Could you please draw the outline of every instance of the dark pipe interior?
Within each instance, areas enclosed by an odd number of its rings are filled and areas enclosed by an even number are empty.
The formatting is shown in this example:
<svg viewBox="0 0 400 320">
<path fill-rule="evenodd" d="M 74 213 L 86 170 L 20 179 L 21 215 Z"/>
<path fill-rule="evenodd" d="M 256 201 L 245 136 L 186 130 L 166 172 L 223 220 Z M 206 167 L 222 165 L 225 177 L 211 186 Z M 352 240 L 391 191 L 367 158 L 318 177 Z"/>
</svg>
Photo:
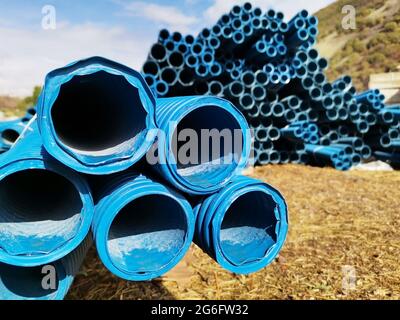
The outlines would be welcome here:
<svg viewBox="0 0 400 320">
<path fill-rule="evenodd" d="M 183 65 L 184 61 L 183 55 L 181 53 L 177 52 L 172 52 L 174 53 L 171 53 L 168 59 L 170 65 L 174 66 L 175 67 L 181 67 Z"/>
<path fill-rule="evenodd" d="M 60 92 L 51 110 L 52 121 L 58 138 L 61 142 L 78 153 L 91 153 L 101 151 L 103 155 L 115 152 L 115 148 L 127 143 L 134 144 L 136 137 L 146 128 L 146 118 L 147 114 L 140 100 L 138 89 L 134 87 L 123 77 L 101 71 L 93 74 L 73 77 L 70 81 L 62 85 Z"/>
<path fill-rule="evenodd" d="M 168 91 L 168 87 L 166 83 L 162 81 L 158 81 L 160 82 L 157 82 L 156 88 L 157 94 L 161 95 L 161 96 L 165 95 Z"/>
<path fill-rule="evenodd" d="M 196 94 L 202 95 L 207 93 L 208 89 L 208 85 L 206 81 L 196 81 L 195 84 L 195 90 Z"/>
<path fill-rule="evenodd" d="M 172 84 L 176 81 L 177 77 L 177 72 L 173 69 L 175 68 L 167 67 L 163 69 L 161 73 L 161 79 L 167 83 L 168 84 Z"/>
<path fill-rule="evenodd" d="M 275 229 L 277 222 L 275 215 L 276 204 L 272 197 L 260 191 L 252 191 L 238 197 L 231 205 L 225 214 L 222 223 L 220 233 L 221 249 L 226 257 L 236 265 L 252 262 L 262 259 L 270 248 L 276 243 L 277 237 Z M 249 208 L 251 208 L 251 214 L 249 214 Z"/>
<path fill-rule="evenodd" d="M 186 68 L 184 69 L 182 69 L 179 74 L 179 79 L 182 84 L 188 84 L 192 83 L 193 79 L 193 74 L 191 70 Z"/>
<path fill-rule="evenodd" d="M 170 35 L 168 30 L 166 29 L 162 29 L 159 33 L 159 37 L 164 40 L 168 39 L 169 35 Z"/>
<path fill-rule="evenodd" d="M 42 281 L 45 274 L 41 273 L 43 267 L 18 267 L 0 263 L 0 300 L 10 300 L 33 299 L 42 299 L 51 295 L 57 291 L 57 289 L 44 289 L 42 285 Z M 58 284 L 58 278 L 55 283 Z"/>
<path fill-rule="evenodd" d="M 143 67 L 143 72 L 146 74 L 150 74 L 156 76 L 158 74 L 159 70 L 159 67 L 157 62 L 149 60 L 151 61 L 146 61 L 146 62 Z"/>
<path fill-rule="evenodd" d="M 80 214 L 82 210 L 83 204 L 79 193 L 73 184 L 66 178 L 51 171 L 39 169 L 28 169 L 11 174 L 0 180 L 0 247 L 11 254 L 37 254 L 51 251 L 72 238 L 78 230 L 81 222 Z"/>
<path fill-rule="evenodd" d="M 185 214 L 180 204 L 170 197 L 162 195 L 148 195 L 134 200 L 127 205 L 118 213 L 109 230 L 107 246 L 110 257 L 116 267 L 123 270 L 131 272 L 143 273 L 158 270 L 170 262 L 180 251 L 184 244 L 187 231 L 187 222 Z"/>
<path fill-rule="evenodd" d="M 173 136 L 172 148 L 177 164 L 178 174 L 191 183 L 206 186 L 212 185 L 212 181 L 206 177 L 212 172 L 230 175 L 232 168 L 236 168 L 236 162 L 241 156 L 243 145 L 239 123 L 229 112 L 213 105 L 200 107 L 186 115 L 179 122 Z M 189 131 L 197 136 L 197 142 L 190 139 L 192 137 L 182 137 L 182 141 L 178 141 L 181 131 L 185 129 L 192 129 Z M 201 130 L 213 130 L 206 134 Z M 190 150 L 186 149 L 189 144 Z M 185 153 L 181 150 L 188 150 Z M 213 160 L 220 160 L 212 163 Z"/>
<path fill-rule="evenodd" d="M 150 53 L 152 58 L 158 61 L 161 61 L 165 59 L 166 55 L 166 51 L 163 45 L 159 44 L 154 44 L 151 48 L 151 49 Z"/>
<path fill-rule="evenodd" d="M 1 133 L 1 137 L 4 143 L 10 145 L 11 145 L 18 139 L 19 135 L 19 134 L 16 130 L 12 129 L 6 129 Z"/>
</svg>

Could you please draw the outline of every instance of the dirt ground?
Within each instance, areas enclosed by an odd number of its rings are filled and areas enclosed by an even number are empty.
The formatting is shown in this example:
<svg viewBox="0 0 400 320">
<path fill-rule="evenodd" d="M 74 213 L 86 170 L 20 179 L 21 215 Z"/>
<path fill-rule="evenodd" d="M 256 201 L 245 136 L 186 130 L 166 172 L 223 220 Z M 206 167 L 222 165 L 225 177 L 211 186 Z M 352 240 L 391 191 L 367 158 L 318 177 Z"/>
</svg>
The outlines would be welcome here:
<svg viewBox="0 0 400 320">
<path fill-rule="evenodd" d="M 94 249 L 89 253 L 82 271 L 77 277 L 68 297 L 70 299 L 400 299 L 400 172 L 363 172 L 357 171 L 341 172 L 328 168 L 320 168 L 298 165 L 277 165 L 257 168 L 253 175 L 278 188 L 286 198 L 289 208 L 289 219 L 290 227 L 287 241 L 278 259 L 260 272 L 247 276 L 234 275 L 224 270 L 194 245 L 183 263 L 165 278 L 146 282 L 126 282 L 110 274 L 98 260 Z"/>
</svg>

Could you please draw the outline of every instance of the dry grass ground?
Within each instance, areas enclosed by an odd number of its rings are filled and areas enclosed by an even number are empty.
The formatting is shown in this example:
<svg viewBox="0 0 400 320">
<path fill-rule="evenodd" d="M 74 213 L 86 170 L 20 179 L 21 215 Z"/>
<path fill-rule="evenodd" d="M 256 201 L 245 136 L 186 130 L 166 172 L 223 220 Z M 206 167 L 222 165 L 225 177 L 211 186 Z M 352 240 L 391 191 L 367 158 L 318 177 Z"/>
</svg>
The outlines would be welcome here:
<svg viewBox="0 0 400 320">
<path fill-rule="evenodd" d="M 240 276 L 224 271 L 197 247 L 193 246 L 191 256 L 187 261 L 187 278 L 175 280 L 170 277 L 166 279 L 140 283 L 128 282 L 117 279 L 104 269 L 97 258 L 94 250 L 89 254 L 82 272 L 77 278 L 69 295 L 68 299 L 400 299 L 400 172 L 341 172 L 327 168 L 323 169 L 297 165 L 257 167 L 253 175 L 277 187 L 287 199 L 290 216 L 290 229 L 288 239 L 278 259 L 264 270 L 248 276 Z M 341 284 L 349 278 L 343 271 L 343 266 L 350 266 L 354 269 L 356 277 L 355 288 L 346 291 Z"/>
</svg>

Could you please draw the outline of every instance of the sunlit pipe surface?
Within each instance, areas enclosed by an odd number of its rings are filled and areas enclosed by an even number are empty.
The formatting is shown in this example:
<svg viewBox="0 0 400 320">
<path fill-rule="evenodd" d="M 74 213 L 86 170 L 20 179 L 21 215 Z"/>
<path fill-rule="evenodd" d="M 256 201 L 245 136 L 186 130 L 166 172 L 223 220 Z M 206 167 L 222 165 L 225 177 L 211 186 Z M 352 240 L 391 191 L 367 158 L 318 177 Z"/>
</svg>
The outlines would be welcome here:
<svg viewBox="0 0 400 320">
<path fill-rule="evenodd" d="M 204 96 L 193 96 L 189 97 L 179 97 L 158 99 L 156 109 L 156 120 L 164 135 L 165 141 L 158 141 L 158 152 L 159 162 L 153 167 L 171 184 L 182 191 L 192 194 L 208 194 L 216 191 L 229 182 L 234 175 L 245 167 L 250 153 L 250 134 L 247 122 L 241 113 L 229 102 L 221 98 Z M 231 138 L 231 143 L 217 152 L 207 152 L 201 148 L 202 130 L 213 130 L 217 129 L 219 134 L 224 130 Z M 186 137 L 180 138 L 181 131 L 183 135 L 187 129 L 196 136 L 198 143 L 194 143 L 194 149 L 189 150 L 194 158 L 189 161 L 184 160 L 185 143 L 197 142 Z"/>
<path fill-rule="evenodd" d="M 206 198 L 195 207 L 196 221 L 195 242 L 224 268 L 232 272 L 240 274 L 246 274 L 260 270 L 272 262 L 283 246 L 288 228 L 287 206 L 284 199 L 278 191 L 264 182 L 243 176 L 238 176 L 233 181 L 218 192 Z M 248 214 L 248 207 L 252 207 L 252 214 Z"/>
<path fill-rule="evenodd" d="M 95 215 L 92 228 L 98 253 L 103 263 L 112 273 L 126 280 L 142 281 L 156 278 L 167 272 L 177 264 L 187 251 L 193 238 L 194 226 L 194 217 L 192 208 L 187 200 L 177 192 L 149 178 L 140 174 L 126 172 L 109 176 L 97 177 L 92 178 L 91 184 L 95 194 Z"/>
<path fill-rule="evenodd" d="M 53 159 L 45 150 L 34 119 L 30 126 L 26 129 L 13 147 L 6 153 L 0 156 L 0 262 L 18 266 L 39 266 L 60 259 L 72 251 L 81 243 L 88 233 L 93 216 L 93 201 L 86 180 L 81 176 Z"/>
<path fill-rule="evenodd" d="M 73 251 L 63 258 L 52 263 L 34 267 L 26 267 L 16 266 L 0 263 L 0 300 L 61 300 L 65 298 L 83 261 L 92 242 L 92 238 L 89 234 L 84 241 Z M 47 285 L 53 284 L 49 277 L 47 282 L 45 276 L 52 276 L 54 270 L 56 276 L 54 288 L 43 288 L 43 282 Z"/>
</svg>

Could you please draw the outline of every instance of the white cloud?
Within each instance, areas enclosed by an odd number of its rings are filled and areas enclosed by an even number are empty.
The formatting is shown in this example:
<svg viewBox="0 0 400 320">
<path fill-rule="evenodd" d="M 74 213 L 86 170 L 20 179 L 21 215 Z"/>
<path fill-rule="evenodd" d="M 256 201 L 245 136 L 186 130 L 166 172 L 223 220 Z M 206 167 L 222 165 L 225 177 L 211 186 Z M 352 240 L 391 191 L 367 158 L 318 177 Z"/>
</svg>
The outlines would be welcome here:
<svg viewBox="0 0 400 320">
<path fill-rule="evenodd" d="M 198 18 L 194 16 L 186 14 L 174 6 L 166 5 L 162 5 L 148 2 L 138 1 L 126 2 L 120 1 L 116 1 L 125 8 L 124 14 L 134 16 L 139 16 L 160 24 L 161 27 L 165 27 L 174 30 L 178 30 L 185 33 L 190 31 L 190 26 L 191 26 L 199 22 Z"/>
<path fill-rule="evenodd" d="M 282 0 L 278 1 L 272 0 L 235 0 L 231 1 L 223 0 L 214 0 L 212 5 L 204 12 L 204 17 L 209 21 L 213 23 L 217 21 L 222 14 L 229 12 L 232 7 L 236 4 L 242 4 L 246 2 L 252 3 L 253 7 L 259 7 L 263 10 L 267 10 L 271 8 L 277 11 L 282 11 L 285 15 L 286 19 L 291 17 L 298 12 L 303 9 L 307 9 L 311 13 L 315 12 L 333 2 L 335 0 L 312 0 L 314 1 L 306 0 Z"/>
<path fill-rule="evenodd" d="M 137 36 L 121 28 L 115 28 L 97 25 L 89 23 L 78 25 L 71 25 L 67 23 L 57 23 L 57 30 L 35 30 L 0 27 L 0 37 L 2 41 L 0 53 L 0 96 L 4 94 L 22 96 L 29 95 L 35 85 L 41 85 L 47 72 L 55 68 L 61 67 L 72 61 L 95 55 L 109 58 L 125 64 L 135 69 L 140 70 L 149 50 L 153 37 Z"/>
</svg>

